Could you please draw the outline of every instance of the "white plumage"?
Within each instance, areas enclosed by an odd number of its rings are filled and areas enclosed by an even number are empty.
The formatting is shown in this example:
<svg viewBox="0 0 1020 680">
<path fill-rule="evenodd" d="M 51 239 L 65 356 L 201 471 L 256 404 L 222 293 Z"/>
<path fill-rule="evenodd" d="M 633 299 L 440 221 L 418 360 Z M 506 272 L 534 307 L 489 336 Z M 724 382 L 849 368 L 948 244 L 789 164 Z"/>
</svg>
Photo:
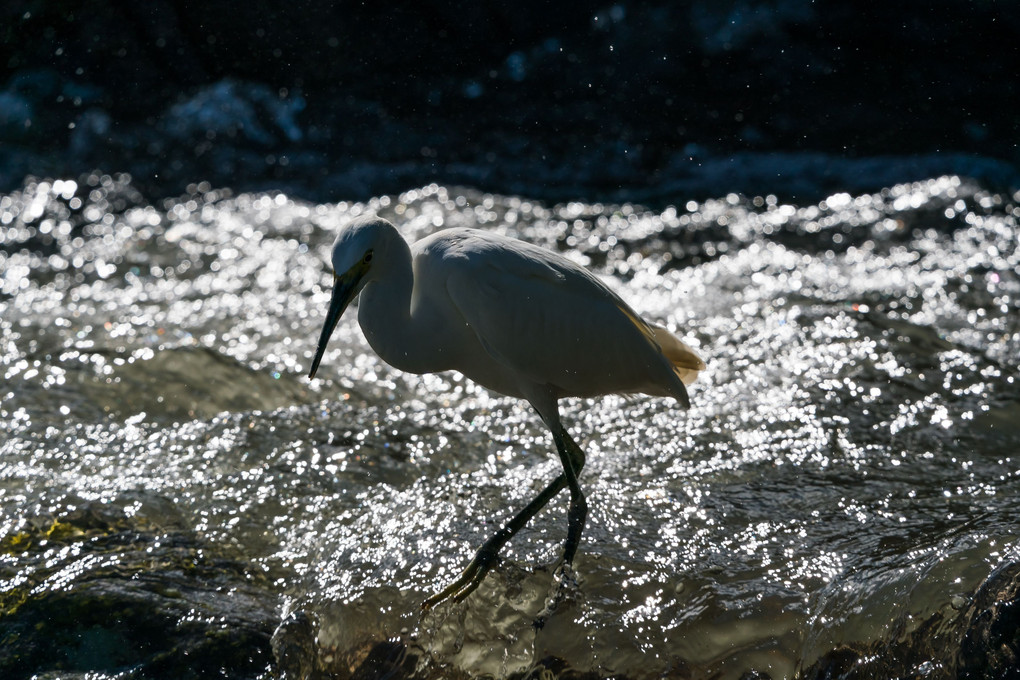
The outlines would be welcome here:
<svg viewBox="0 0 1020 680">
<path fill-rule="evenodd" d="M 478 586 L 504 544 L 565 485 L 572 490 L 564 563 L 569 565 L 579 542 L 587 507 L 576 478 L 584 463 L 584 454 L 561 424 L 557 403 L 563 397 L 594 397 L 612 393 L 638 393 L 673 397 L 685 408 L 690 405 L 686 388 L 706 366 L 692 349 L 664 328 L 645 322 L 620 298 L 585 269 L 563 257 L 530 244 L 478 230 L 451 229 L 438 232 L 409 247 L 391 223 L 373 216 L 354 220 L 341 229 L 331 250 L 335 281 L 330 306 L 310 372 L 314 376 L 332 331 L 350 301 L 360 292 L 359 321 L 370 345 L 386 363 L 414 374 L 455 370 L 493 391 L 528 400 L 551 431 L 565 471 L 481 548 L 459 580 L 423 604 L 428 607 L 450 597 L 458 602 Z"/>
</svg>

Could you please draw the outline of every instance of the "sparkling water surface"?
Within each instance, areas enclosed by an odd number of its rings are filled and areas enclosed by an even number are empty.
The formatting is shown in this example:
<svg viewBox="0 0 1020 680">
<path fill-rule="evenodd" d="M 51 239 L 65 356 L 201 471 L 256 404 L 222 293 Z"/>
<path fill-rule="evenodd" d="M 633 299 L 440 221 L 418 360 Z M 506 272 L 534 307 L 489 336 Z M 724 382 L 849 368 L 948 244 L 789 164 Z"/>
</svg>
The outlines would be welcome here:
<svg viewBox="0 0 1020 680">
<path fill-rule="evenodd" d="M 772 197 L 730 197 L 655 210 L 633 205 L 557 204 L 436 185 L 368 202 L 312 205 L 281 194 L 239 195 L 197 184 L 182 198 L 149 205 L 125 178 L 96 175 L 78 180 L 37 180 L 0 199 L 0 630 L 10 644 L 19 613 L 56 593 L 74 593 L 98 574 L 130 582 L 167 563 L 167 546 L 191 544 L 188 560 L 216 583 L 221 564 L 232 564 L 270 629 L 299 615 L 315 624 L 303 652 L 315 677 L 347 677 L 386 639 L 406 671 L 425 677 L 517 676 L 567 669 L 627 677 L 808 677 L 849 649 L 862 676 L 956 677 L 984 593 L 1018 584 L 1020 493 L 1020 312 L 1019 195 L 998 194 L 953 176 L 893 187 L 872 195 L 837 194 L 816 205 L 786 205 Z M 557 499 L 505 548 L 500 564 L 465 602 L 422 615 L 419 602 L 456 577 L 480 544 L 559 472 L 551 439 L 528 404 L 488 392 L 455 373 L 415 377 L 388 367 L 367 346 L 351 310 L 340 323 L 315 381 L 305 378 L 329 299 L 328 250 L 339 224 L 369 211 L 395 222 L 409 242 L 454 225 L 487 229 L 549 247 L 592 269 L 647 319 L 666 325 L 698 350 L 709 366 L 690 389 L 692 408 L 685 413 L 670 400 L 636 396 L 563 401 L 564 423 L 589 455 L 581 481 L 591 512 L 575 565 L 576 585 L 560 586 L 554 572 L 566 531 L 566 495 Z M 79 639 L 74 653 L 59 650 L 50 668 L 97 672 L 89 677 L 133 677 L 133 662 L 91 663 Z M 127 531 L 147 536 L 146 548 L 98 547 L 97 540 Z M 564 597 L 539 628 L 534 622 L 553 592 Z M 193 606 L 180 617 L 215 618 Z"/>
</svg>

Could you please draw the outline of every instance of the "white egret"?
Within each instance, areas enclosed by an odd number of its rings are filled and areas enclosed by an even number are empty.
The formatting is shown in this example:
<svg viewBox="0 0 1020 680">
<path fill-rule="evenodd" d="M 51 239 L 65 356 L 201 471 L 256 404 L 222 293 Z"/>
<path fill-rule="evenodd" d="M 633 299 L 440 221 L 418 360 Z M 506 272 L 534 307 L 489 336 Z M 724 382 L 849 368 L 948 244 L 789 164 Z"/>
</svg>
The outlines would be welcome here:
<svg viewBox="0 0 1020 680">
<path fill-rule="evenodd" d="M 528 400 L 551 432 L 564 471 L 479 549 L 459 579 L 423 603 L 424 609 L 450 598 L 459 602 L 481 583 L 503 546 L 566 485 L 571 493 L 563 565 L 570 565 L 579 544 L 588 508 L 577 479 L 586 457 L 561 423 L 557 400 L 566 397 L 595 397 L 612 393 L 638 393 L 675 398 L 684 409 L 690 406 L 686 387 L 706 365 L 691 348 L 666 329 L 641 319 L 627 304 L 587 270 L 561 256 L 529 244 L 483 231 L 457 228 L 440 231 L 409 246 L 390 222 L 371 216 L 354 220 L 341 229 L 331 250 L 334 283 L 328 311 L 308 377 L 314 377 L 333 330 L 350 301 L 360 293 L 358 319 L 368 342 L 384 361 L 401 370 L 418 374 L 454 370 L 498 393 Z"/>
</svg>

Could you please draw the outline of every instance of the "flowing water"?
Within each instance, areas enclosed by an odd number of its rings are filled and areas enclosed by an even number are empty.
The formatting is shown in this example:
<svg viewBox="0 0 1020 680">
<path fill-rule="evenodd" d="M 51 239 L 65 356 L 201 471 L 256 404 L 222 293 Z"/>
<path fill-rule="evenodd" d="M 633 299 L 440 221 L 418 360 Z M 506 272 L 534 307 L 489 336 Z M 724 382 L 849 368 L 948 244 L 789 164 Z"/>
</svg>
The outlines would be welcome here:
<svg viewBox="0 0 1020 680">
<path fill-rule="evenodd" d="M 278 194 L 236 196 L 201 185 L 179 199 L 149 205 L 124 177 L 92 176 L 76 181 L 34 181 L 0 199 L 0 670 L 3 677 L 478 677 L 712 677 L 963 677 L 973 669 L 1016 668 L 1020 575 L 1020 385 L 1020 262 L 1018 230 L 1020 195 L 998 194 L 951 176 L 797 207 L 769 197 L 730 197 L 650 211 L 633 205 L 542 204 L 521 198 L 434 186 L 368 202 L 313 205 Z M 559 471 L 550 438 L 527 404 L 487 392 L 456 374 L 409 376 L 387 366 L 367 346 L 351 310 L 340 323 L 315 381 L 305 378 L 329 298 L 328 250 L 338 225 L 369 210 L 395 222 L 409 241 L 453 225 L 492 230 L 549 247 L 591 268 L 645 317 L 668 326 L 697 349 L 709 366 L 690 390 L 693 407 L 684 413 L 669 399 L 618 396 L 563 403 L 564 420 L 589 457 L 581 481 L 591 509 L 572 584 L 554 574 L 566 528 L 566 498 L 558 498 L 506 547 L 500 564 L 465 602 L 421 614 L 419 602 L 456 577 L 480 543 Z"/>
</svg>

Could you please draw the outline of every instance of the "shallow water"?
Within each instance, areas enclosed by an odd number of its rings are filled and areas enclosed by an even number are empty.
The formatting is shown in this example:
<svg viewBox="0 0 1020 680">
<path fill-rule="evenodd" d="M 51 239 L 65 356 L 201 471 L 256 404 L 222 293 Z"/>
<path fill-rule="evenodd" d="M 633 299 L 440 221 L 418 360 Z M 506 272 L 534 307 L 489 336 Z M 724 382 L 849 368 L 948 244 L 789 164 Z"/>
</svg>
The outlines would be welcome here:
<svg viewBox="0 0 1020 680">
<path fill-rule="evenodd" d="M 208 663 L 228 677 L 256 677 L 279 664 L 322 678 L 394 670 L 424 676 L 505 676 L 571 669 L 632 677 L 813 677 L 834 667 L 853 677 L 955 677 L 969 662 L 980 615 L 1016 596 L 1020 499 L 1020 315 L 1019 195 L 999 195 L 951 176 L 801 207 L 733 196 L 654 211 L 635 206 L 570 203 L 553 207 L 523 199 L 434 186 L 360 204 L 311 205 L 282 195 L 232 195 L 200 185 L 181 199 L 148 205 L 123 178 L 94 176 L 78 181 L 38 181 L 0 199 L 0 634 L 0 667 L 14 678 L 63 669 L 99 677 L 155 677 L 154 655 L 187 654 L 173 636 L 200 624 L 236 637 Z M 686 413 L 664 398 L 618 397 L 562 403 L 567 425 L 589 456 L 581 481 L 589 500 L 589 521 L 575 565 L 577 584 L 560 586 L 553 575 L 566 527 L 566 503 L 560 497 L 505 549 L 502 562 L 467 601 L 421 616 L 418 603 L 460 573 L 478 545 L 558 472 L 549 437 L 526 404 L 484 391 L 456 374 L 414 377 L 387 367 L 369 349 L 351 311 L 342 320 L 314 382 L 305 378 L 329 296 L 328 249 L 338 225 L 368 210 L 394 221 L 410 241 L 451 225 L 490 229 L 555 249 L 590 267 L 645 317 L 673 328 L 707 359 Z M 84 609 L 109 601 L 110 588 L 139 608 L 153 592 L 178 606 L 151 640 L 126 624 L 57 622 L 47 604 L 101 591 Z M 563 597 L 540 629 L 532 624 L 553 592 Z M 276 637 L 274 662 L 267 636 L 285 618 L 289 622 Z"/>
</svg>

